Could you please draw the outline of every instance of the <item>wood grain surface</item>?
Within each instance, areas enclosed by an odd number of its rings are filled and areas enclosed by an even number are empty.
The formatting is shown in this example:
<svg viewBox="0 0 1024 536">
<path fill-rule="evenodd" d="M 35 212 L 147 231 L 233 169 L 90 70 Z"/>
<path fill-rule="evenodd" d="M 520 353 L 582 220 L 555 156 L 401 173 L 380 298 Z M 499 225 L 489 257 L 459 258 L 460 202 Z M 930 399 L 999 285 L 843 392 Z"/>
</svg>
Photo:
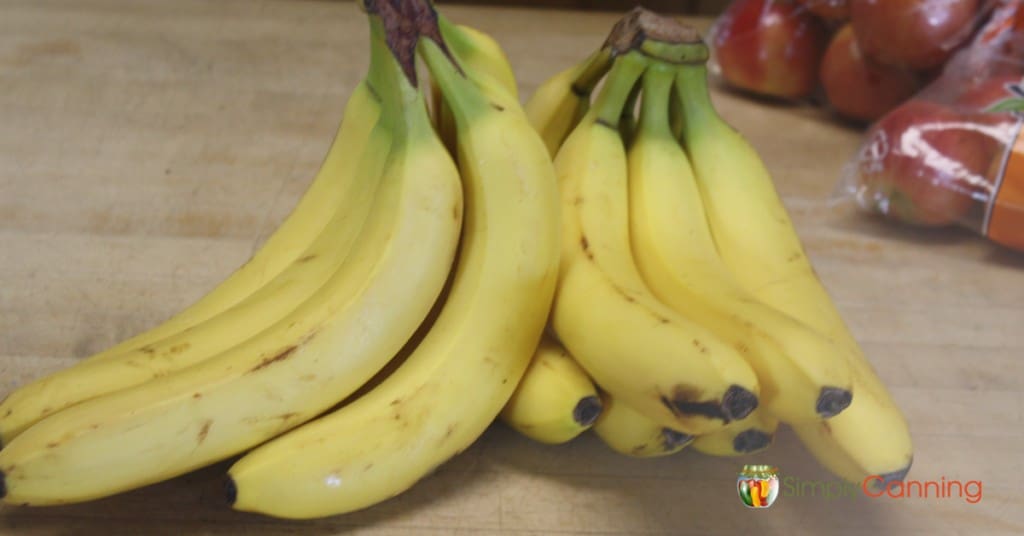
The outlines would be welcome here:
<svg viewBox="0 0 1024 536">
<path fill-rule="evenodd" d="M 291 208 L 321 162 L 351 90 L 365 71 L 368 57 L 365 16 L 351 3 L 302 1 L 2 0 L 0 4 L 0 395 L 154 324 L 194 301 L 245 260 Z M 828 202 L 844 163 L 860 140 L 858 131 L 839 125 L 818 109 L 759 102 L 719 91 L 714 95 L 722 113 L 764 154 L 817 269 L 875 366 L 909 417 L 917 450 L 911 479 L 982 480 L 983 500 L 783 497 L 768 511 L 746 510 L 736 497 L 735 480 L 742 463 L 769 463 L 802 480 L 832 480 L 786 430 L 766 453 L 741 459 L 712 459 L 691 451 L 661 460 L 632 460 L 612 453 L 590 435 L 562 447 L 541 446 L 495 424 L 476 445 L 405 494 L 363 512 L 312 522 L 288 522 L 232 512 L 220 492 L 224 464 L 118 497 L 63 508 L 0 508 L 0 534 L 391 534 L 395 535 L 686 534 L 824 534 L 1024 534 L 1024 257 L 992 246 L 964 231 L 921 231 L 898 228 Z M 602 41 L 616 15 L 441 5 L 450 18 L 491 32 L 506 48 L 526 95 L 550 75 L 587 54 Z"/>
</svg>

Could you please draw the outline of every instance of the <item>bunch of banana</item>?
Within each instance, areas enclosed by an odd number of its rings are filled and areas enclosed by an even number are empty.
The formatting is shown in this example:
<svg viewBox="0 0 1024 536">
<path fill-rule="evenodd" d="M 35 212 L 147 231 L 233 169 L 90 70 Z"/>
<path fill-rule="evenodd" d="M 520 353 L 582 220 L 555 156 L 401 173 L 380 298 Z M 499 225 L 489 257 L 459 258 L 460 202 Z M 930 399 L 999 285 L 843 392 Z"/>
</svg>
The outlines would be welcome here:
<svg viewBox="0 0 1024 536">
<path fill-rule="evenodd" d="M 371 27 L 369 72 L 348 103 L 339 133 L 316 179 L 287 220 L 250 261 L 205 298 L 162 325 L 16 391 L 0 404 L 0 498 L 12 504 L 41 505 L 86 501 L 149 484 L 243 453 L 229 470 L 229 498 L 234 508 L 293 518 L 316 517 L 357 510 L 396 495 L 472 443 L 499 414 L 522 378 L 544 330 L 558 273 L 558 194 L 553 167 L 545 146 L 516 99 L 511 69 L 489 70 L 486 66 L 508 66 L 498 46 L 480 33 L 440 20 L 427 0 L 396 2 L 364 1 Z M 449 152 L 432 121 L 425 92 L 418 87 L 417 56 L 423 59 L 450 119 Z"/>
<path fill-rule="evenodd" d="M 718 116 L 707 95 L 707 48 L 694 30 L 639 8 L 618 23 L 606 43 L 583 62 L 548 79 L 529 100 L 526 111 L 554 156 L 562 195 L 562 262 L 550 324 L 557 339 L 598 387 L 604 407 L 593 429 L 612 449 L 634 457 L 668 455 L 689 445 L 706 454 L 730 456 L 762 451 L 771 444 L 780 421 L 792 426 L 814 455 L 833 472 L 858 483 L 871 474 L 900 480 L 910 467 L 912 447 L 905 420 L 856 344 L 812 268 L 767 172 L 750 145 Z M 548 394 L 533 386 L 514 395 L 517 417 L 505 421 L 531 436 L 526 409 L 567 395 L 566 385 L 580 385 L 580 372 L 564 366 L 562 383 L 547 379 Z M 566 440 L 579 432 L 566 425 L 555 439 Z M 590 95 L 599 82 L 603 87 L 592 103 Z"/>
</svg>

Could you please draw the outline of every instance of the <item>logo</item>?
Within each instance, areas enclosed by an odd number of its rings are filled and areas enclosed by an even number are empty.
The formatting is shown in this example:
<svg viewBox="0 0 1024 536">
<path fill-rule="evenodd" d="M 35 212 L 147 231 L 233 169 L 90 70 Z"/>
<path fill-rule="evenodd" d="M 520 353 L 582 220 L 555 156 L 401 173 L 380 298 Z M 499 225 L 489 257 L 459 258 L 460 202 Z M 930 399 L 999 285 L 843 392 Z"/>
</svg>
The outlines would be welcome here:
<svg viewBox="0 0 1024 536">
<path fill-rule="evenodd" d="M 777 467 L 765 465 L 744 465 L 737 480 L 737 487 L 740 498 L 744 505 L 750 508 L 767 508 L 771 506 L 779 495 L 779 483 Z"/>
</svg>

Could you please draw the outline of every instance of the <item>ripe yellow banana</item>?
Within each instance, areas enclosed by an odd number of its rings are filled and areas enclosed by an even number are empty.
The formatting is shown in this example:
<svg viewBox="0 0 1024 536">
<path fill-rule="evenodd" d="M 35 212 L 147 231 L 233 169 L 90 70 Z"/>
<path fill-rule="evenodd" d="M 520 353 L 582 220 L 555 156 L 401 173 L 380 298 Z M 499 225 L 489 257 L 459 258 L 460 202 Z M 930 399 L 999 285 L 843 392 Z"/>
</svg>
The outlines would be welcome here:
<svg viewBox="0 0 1024 536">
<path fill-rule="evenodd" d="M 761 387 L 760 397 L 762 405 L 788 422 L 815 421 L 836 415 L 850 404 L 850 373 L 840 348 L 794 319 L 761 303 L 738 284 L 721 261 L 705 212 L 689 160 L 670 129 L 669 111 L 676 66 L 653 60 L 644 75 L 640 129 L 628 155 L 629 173 L 630 229 L 635 259 L 642 275 L 656 296 L 681 314 L 707 327 L 741 353 L 756 373 Z"/>
<path fill-rule="evenodd" d="M 257 290 L 298 259 L 335 213 L 337 204 L 344 202 L 346 191 L 352 179 L 353 155 L 360 155 L 376 136 L 369 136 L 380 116 L 380 101 L 364 81 L 356 87 L 344 109 L 344 118 L 322 165 L 308 188 L 291 213 L 245 264 L 196 302 L 159 325 L 84 359 L 89 360 L 104 359 L 163 339 L 190 327 L 227 309 Z"/>
<path fill-rule="evenodd" d="M 558 288 L 552 314 L 552 325 L 558 337 L 599 386 L 661 425 L 693 434 L 707 433 L 745 416 L 757 406 L 758 383 L 753 371 L 738 352 L 701 325 L 687 319 L 656 299 L 643 281 L 631 256 L 629 237 L 626 152 L 616 125 L 626 100 L 647 62 L 639 51 L 618 56 L 594 107 L 561 147 L 554 163 L 562 188 L 563 228 L 563 256 Z"/>
<path fill-rule="evenodd" d="M 0 404 L 0 438 L 5 444 L 40 419 L 83 401 L 114 392 L 181 370 L 221 353 L 256 335 L 292 311 L 321 287 L 345 260 L 357 238 L 369 211 L 391 144 L 391 127 L 380 121 L 366 136 L 365 140 L 354 144 L 359 153 L 347 152 L 328 159 L 337 191 L 334 196 L 337 205 L 330 220 L 301 256 L 253 293 L 221 312 L 160 340 L 101 359 L 88 360 L 40 379 L 15 391 Z M 369 88 L 369 83 L 365 82 L 360 87 Z"/>
<path fill-rule="evenodd" d="M 342 409 L 256 449 L 231 468 L 235 508 L 289 518 L 307 518 L 338 514 L 363 508 L 400 493 L 473 442 L 496 417 L 522 375 L 541 336 L 557 276 L 558 256 L 558 202 L 553 170 L 542 143 L 518 106 L 493 106 L 494 93 L 483 94 L 458 73 L 435 42 L 423 40 L 419 50 L 445 94 L 458 125 L 459 161 L 466 192 L 466 219 L 455 277 L 438 319 L 420 345 L 396 371 L 373 390 Z"/>
<path fill-rule="evenodd" d="M 557 341 L 546 335 L 540 342 L 524 375 L 500 415 L 502 421 L 522 434 L 542 443 L 557 444 L 568 442 L 592 426 L 601 413 L 602 405 L 595 386 L 586 373 Z"/>
<path fill-rule="evenodd" d="M 551 157 L 554 158 L 564 141 L 589 110 L 591 93 L 611 66 L 612 50 L 604 46 L 582 62 L 551 77 L 539 86 L 526 103 L 525 109 L 531 123 L 543 139 Z"/>
<path fill-rule="evenodd" d="M 594 426 L 594 433 L 608 446 L 615 451 L 628 456 L 641 458 L 666 456 L 678 452 L 690 444 L 695 438 L 691 435 L 664 427 L 607 393 L 601 392 L 603 411 Z"/>
<path fill-rule="evenodd" d="M 702 453 L 717 456 L 739 456 L 759 452 L 768 448 L 772 443 L 780 421 L 764 408 L 758 408 L 745 418 L 731 423 L 721 430 L 706 435 L 695 437 L 691 447 Z"/>
<path fill-rule="evenodd" d="M 411 86 L 380 38 L 373 41 L 369 81 L 381 95 L 384 119 L 395 126 L 395 145 L 369 218 L 346 262 L 309 300 L 263 332 L 221 354 L 182 371 L 70 407 L 35 424 L 0 451 L 0 471 L 6 483 L 5 502 L 38 505 L 89 500 L 169 478 L 246 450 L 310 419 L 344 399 L 382 368 L 419 326 L 441 290 L 454 258 L 461 221 L 461 190 L 456 167 L 431 128 L 422 94 Z"/>
<path fill-rule="evenodd" d="M 912 460 L 912 443 L 905 419 L 862 352 L 815 273 L 763 163 L 750 145 L 718 116 L 709 99 L 706 66 L 700 61 L 683 67 L 677 76 L 677 88 L 683 111 L 685 145 L 692 161 L 713 234 L 724 263 L 742 285 L 761 301 L 815 329 L 845 349 L 852 378 L 853 402 L 842 413 L 824 422 L 798 423 L 793 427 L 823 464 L 845 477 L 855 481 L 869 475 L 883 475 L 886 480 L 904 478 Z M 841 468 L 850 459 L 859 470 L 857 479 Z M 704 44 L 693 44 L 707 58 Z M 842 458 L 824 454 L 838 451 Z"/>
</svg>

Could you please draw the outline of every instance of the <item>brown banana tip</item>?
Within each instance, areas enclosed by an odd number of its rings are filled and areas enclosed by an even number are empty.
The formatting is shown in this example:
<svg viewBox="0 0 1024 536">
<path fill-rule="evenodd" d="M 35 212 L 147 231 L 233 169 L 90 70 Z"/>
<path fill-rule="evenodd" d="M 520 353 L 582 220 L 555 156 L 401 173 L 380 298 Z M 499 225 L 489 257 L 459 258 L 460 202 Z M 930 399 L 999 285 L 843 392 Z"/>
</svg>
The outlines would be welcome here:
<svg viewBox="0 0 1024 536">
<path fill-rule="evenodd" d="M 591 395 L 580 399 L 574 408 L 573 413 L 573 418 L 575 422 L 584 427 L 588 427 L 594 424 L 603 410 L 603 406 L 599 397 Z"/>
<path fill-rule="evenodd" d="M 669 43 L 698 43 L 702 41 L 698 31 L 694 27 L 683 24 L 671 17 L 660 15 L 641 6 L 637 6 L 616 23 L 605 42 L 605 46 L 611 47 L 613 54 L 622 54 L 639 47 L 642 42 L 647 39 Z"/>
<path fill-rule="evenodd" d="M 816 405 L 816 412 L 823 418 L 828 418 L 836 416 L 848 407 L 852 401 L 852 393 L 846 389 L 835 387 L 823 387 L 820 392 Z"/>
<path fill-rule="evenodd" d="M 662 437 L 666 450 L 670 450 L 683 447 L 693 441 L 694 436 L 668 428 L 662 428 Z"/>
<path fill-rule="evenodd" d="M 722 398 L 722 410 L 727 421 L 738 420 L 742 419 L 749 415 L 752 411 L 758 407 L 759 403 L 757 395 L 750 391 L 737 385 L 732 385 L 727 390 Z"/>
<path fill-rule="evenodd" d="M 458 64 L 448 49 L 441 35 L 437 14 L 430 0 L 409 0 L 401 2 L 393 2 L 382 0 L 363 0 L 362 5 L 367 13 L 380 17 L 384 27 L 387 44 L 393 55 L 402 68 L 405 75 L 413 87 L 418 87 L 415 51 L 421 38 L 428 38 L 434 41 L 458 69 Z"/>
<path fill-rule="evenodd" d="M 237 498 L 237 487 L 233 479 L 229 475 L 224 483 L 224 492 L 229 506 L 233 506 L 236 502 Z"/>
<path fill-rule="evenodd" d="M 758 451 L 768 447 L 771 443 L 773 439 L 773 435 L 760 430 L 750 429 L 742 432 L 736 435 L 733 441 L 733 447 L 736 452 L 745 454 Z"/>
</svg>

